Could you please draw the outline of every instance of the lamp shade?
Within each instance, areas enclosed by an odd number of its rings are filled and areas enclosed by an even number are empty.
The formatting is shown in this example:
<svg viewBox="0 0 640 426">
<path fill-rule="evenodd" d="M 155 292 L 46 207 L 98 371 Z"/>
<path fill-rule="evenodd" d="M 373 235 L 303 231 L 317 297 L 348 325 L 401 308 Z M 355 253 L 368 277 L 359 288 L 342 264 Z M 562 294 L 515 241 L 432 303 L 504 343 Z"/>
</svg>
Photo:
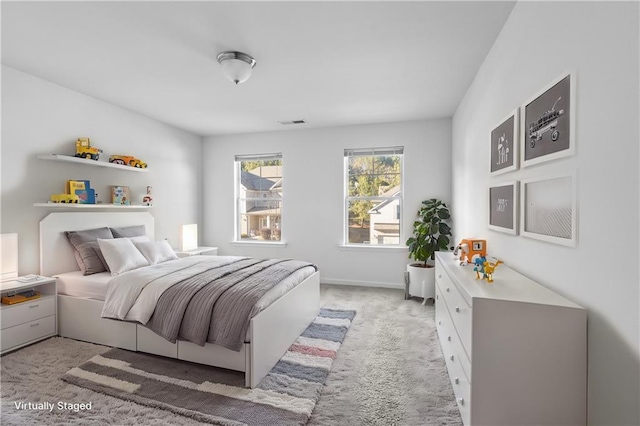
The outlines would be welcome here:
<svg viewBox="0 0 640 426">
<path fill-rule="evenodd" d="M 180 235 L 180 251 L 187 251 L 194 250 L 198 248 L 198 229 L 197 224 L 188 224 L 186 225 L 182 225 Z"/>
<path fill-rule="evenodd" d="M 227 78 L 236 84 L 242 83 L 250 77 L 252 70 L 256 64 L 255 59 L 245 53 L 233 51 L 227 51 L 218 54 L 217 59 L 221 66 L 224 74 Z"/>
</svg>

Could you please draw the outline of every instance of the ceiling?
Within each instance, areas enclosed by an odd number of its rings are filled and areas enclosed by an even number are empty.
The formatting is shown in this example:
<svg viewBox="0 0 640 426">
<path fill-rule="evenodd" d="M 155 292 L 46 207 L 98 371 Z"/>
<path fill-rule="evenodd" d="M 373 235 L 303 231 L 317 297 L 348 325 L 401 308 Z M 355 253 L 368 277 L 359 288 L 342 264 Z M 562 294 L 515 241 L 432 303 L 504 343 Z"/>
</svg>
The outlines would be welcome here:
<svg viewBox="0 0 640 426">
<path fill-rule="evenodd" d="M 305 127 L 317 127 L 451 117 L 510 13 L 515 2 L 304 2 L 2 2 L 2 64 L 200 135 L 261 132 Z M 252 55 L 258 62 L 249 81 L 236 86 L 223 76 L 215 55 L 224 50 L 238 50 Z M 304 119 L 308 124 L 283 126 L 277 122 Z"/>
</svg>

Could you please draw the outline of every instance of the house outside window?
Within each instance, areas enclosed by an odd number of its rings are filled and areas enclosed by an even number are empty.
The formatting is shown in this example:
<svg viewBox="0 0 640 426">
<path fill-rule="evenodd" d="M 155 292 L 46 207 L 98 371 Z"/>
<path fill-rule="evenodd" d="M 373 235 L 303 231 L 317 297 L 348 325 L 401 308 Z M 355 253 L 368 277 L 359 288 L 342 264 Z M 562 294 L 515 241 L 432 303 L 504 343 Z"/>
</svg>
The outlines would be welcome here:
<svg viewBox="0 0 640 426">
<path fill-rule="evenodd" d="M 344 240 L 346 245 L 360 245 L 399 246 L 402 240 L 401 232 L 403 153 L 403 147 L 390 147 L 388 148 L 354 149 L 345 149 L 344 154 L 345 217 Z"/>
<path fill-rule="evenodd" d="M 235 157 L 236 181 L 236 241 L 246 241 L 267 243 L 281 241 L 281 226 L 283 195 L 282 154 L 250 155 L 240 155 Z"/>
</svg>

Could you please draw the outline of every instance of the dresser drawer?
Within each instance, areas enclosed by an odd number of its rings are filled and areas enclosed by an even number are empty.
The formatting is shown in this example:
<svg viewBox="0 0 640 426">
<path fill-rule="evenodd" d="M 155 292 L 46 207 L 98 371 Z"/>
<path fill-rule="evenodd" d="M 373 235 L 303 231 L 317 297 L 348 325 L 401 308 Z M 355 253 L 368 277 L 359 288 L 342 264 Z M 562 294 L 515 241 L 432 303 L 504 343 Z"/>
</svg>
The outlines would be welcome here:
<svg viewBox="0 0 640 426">
<path fill-rule="evenodd" d="M 1 326 L 3 330 L 20 324 L 49 316 L 55 314 L 55 297 L 50 296 L 47 296 L 27 302 L 23 302 L 14 306 L 4 306 L 0 312 Z"/>
<path fill-rule="evenodd" d="M 457 333 L 452 319 L 448 311 L 442 302 L 440 305 L 436 304 L 436 318 L 439 336 L 444 353 L 451 359 L 451 355 L 461 366 L 464 374 L 468 381 L 471 382 L 471 362 L 465 351 Z M 436 292 L 436 300 L 441 299 L 443 295 L 437 287 Z"/>
<path fill-rule="evenodd" d="M 1 351 L 2 351 L 34 341 L 47 336 L 55 334 L 56 324 L 56 316 L 52 315 L 12 327 L 1 330 Z"/>
<path fill-rule="evenodd" d="M 467 303 L 449 277 L 446 272 L 439 268 L 436 272 L 436 282 L 441 291 L 442 296 L 450 314 L 467 356 L 471 359 L 471 335 L 472 309 Z"/>
<path fill-rule="evenodd" d="M 456 402 L 465 425 L 469 425 L 470 421 L 470 414 L 471 394 L 470 383 L 465 375 L 460 361 L 461 359 L 455 353 L 443 350 L 452 387 L 456 398 Z"/>
</svg>

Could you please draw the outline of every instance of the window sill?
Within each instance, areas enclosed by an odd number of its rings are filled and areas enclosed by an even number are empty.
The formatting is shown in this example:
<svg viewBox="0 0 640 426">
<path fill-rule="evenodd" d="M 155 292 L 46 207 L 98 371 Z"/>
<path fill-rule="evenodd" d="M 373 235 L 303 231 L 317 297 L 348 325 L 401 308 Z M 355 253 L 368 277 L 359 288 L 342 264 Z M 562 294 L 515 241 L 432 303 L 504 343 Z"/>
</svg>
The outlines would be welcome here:
<svg viewBox="0 0 640 426">
<path fill-rule="evenodd" d="M 287 242 L 265 242 L 243 241 L 231 241 L 230 244 L 237 246 L 247 246 L 258 247 L 283 248 L 287 246 Z"/>
<path fill-rule="evenodd" d="M 395 246 L 373 245 L 364 244 L 356 245 L 352 244 L 344 245 L 346 244 L 341 244 L 338 246 L 340 250 L 357 251 L 377 251 L 377 250 L 381 251 L 402 252 L 407 252 L 408 248 L 404 246 Z"/>
</svg>

